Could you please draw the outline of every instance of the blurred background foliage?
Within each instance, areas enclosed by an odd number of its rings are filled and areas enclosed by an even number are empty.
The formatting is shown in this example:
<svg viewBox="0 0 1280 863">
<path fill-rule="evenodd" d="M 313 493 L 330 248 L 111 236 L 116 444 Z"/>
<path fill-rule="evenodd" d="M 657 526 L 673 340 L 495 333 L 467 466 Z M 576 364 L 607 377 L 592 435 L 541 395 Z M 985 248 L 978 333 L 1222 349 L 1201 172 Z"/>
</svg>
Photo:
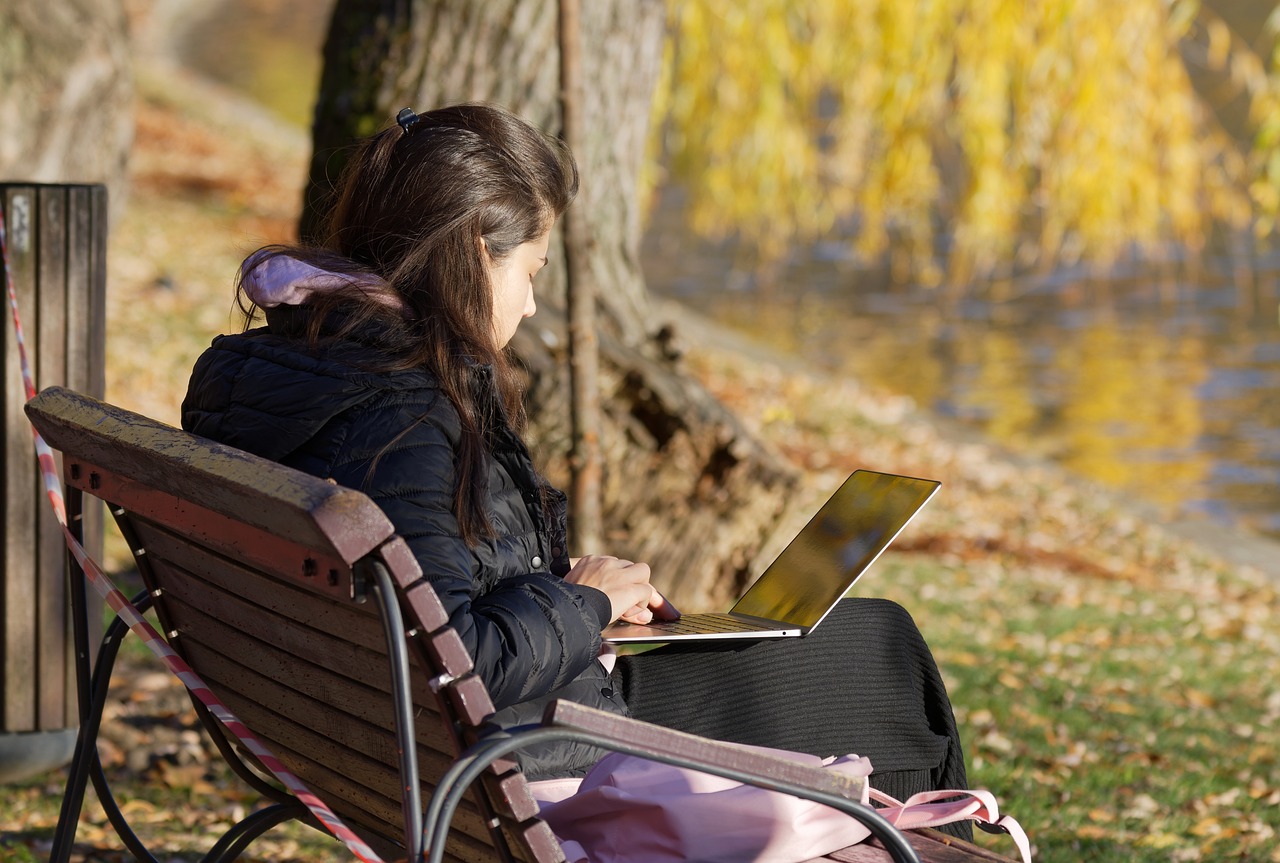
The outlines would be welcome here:
<svg viewBox="0 0 1280 863">
<path fill-rule="evenodd" d="M 1280 535 L 1280 336 L 1275 325 L 1280 273 L 1274 226 L 1280 206 L 1280 93 L 1274 0 L 1040 0 L 686 0 L 668 3 L 667 70 L 652 107 L 655 131 L 648 186 L 654 190 L 642 259 L 648 287 L 823 367 L 899 393 L 1024 452 L 1042 455 L 1160 507 L 1169 518 L 1208 516 Z M 192 28 L 181 52 L 194 66 L 252 96 L 298 128 L 309 124 L 330 0 L 227 0 Z"/>
<path fill-rule="evenodd" d="M 1235 3 L 1231 12 L 1249 19 L 1233 29 L 1213 4 L 1190 0 L 810 0 L 690 0 L 672 4 L 672 69 L 668 88 L 657 101 L 672 171 L 688 189 L 693 225 L 708 236 L 735 234 L 766 262 L 831 231 L 840 221 L 853 222 L 855 253 L 864 260 L 887 256 L 899 281 L 956 282 L 1079 261 L 1110 262 L 1125 254 L 1159 258 L 1203 249 L 1217 227 L 1271 235 L 1280 206 L 1280 80 L 1272 60 L 1276 16 L 1259 3 Z"/>
<path fill-rule="evenodd" d="M 1280 216 L 1280 74 L 1276 60 L 1280 13 L 1267 0 L 1038 0 L 669 0 L 668 71 L 654 101 L 654 186 L 676 181 L 687 191 L 693 228 L 709 238 L 733 236 L 763 264 L 842 227 L 854 235 L 854 253 L 862 260 L 889 259 L 899 280 L 965 282 L 1082 261 L 1110 263 L 1123 256 L 1163 259 L 1199 252 L 1223 229 L 1270 237 Z M 192 38 L 184 48 L 189 63 L 210 70 L 299 126 L 308 126 L 319 67 L 318 48 L 333 0 L 305 3 L 240 0 L 234 6 L 253 15 L 257 26 L 237 28 L 234 39 Z"/>
</svg>

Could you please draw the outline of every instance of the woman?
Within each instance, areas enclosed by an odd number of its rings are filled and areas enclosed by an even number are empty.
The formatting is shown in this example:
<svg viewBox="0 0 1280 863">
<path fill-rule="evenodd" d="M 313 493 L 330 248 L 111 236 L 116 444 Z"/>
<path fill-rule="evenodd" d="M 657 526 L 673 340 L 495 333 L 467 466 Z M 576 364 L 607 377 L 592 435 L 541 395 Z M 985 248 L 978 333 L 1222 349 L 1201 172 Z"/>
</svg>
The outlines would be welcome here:
<svg viewBox="0 0 1280 863">
<path fill-rule="evenodd" d="M 521 393 L 504 349 L 523 318 L 536 312 L 534 278 L 547 261 L 550 227 L 577 192 L 577 168 L 564 146 L 498 108 L 462 104 L 418 116 L 408 110 L 357 149 L 343 174 L 323 239 L 315 247 L 269 247 L 246 260 L 238 290 L 243 310 L 265 309 L 266 327 L 218 338 L 196 364 L 181 416 L 186 429 L 364 491 L 378 503 L 413 550 L 468 648 L 506 726 L 539 720 L 545 702 L 560 697 L 713 737 L 827 755 L 859 753 L 878 767 L 872 783 L 901 799 L 923 789 L 965 786 L 964 764 L 949 702 L 928 649 L 906 611 L 886 601 L 847 600 L 808 638 L 665 648 L 619 659 L 611 671 L 599 660 L 601 628 L 618 619 L 640 622 L 676 614 L 649 583 L 649 566 L 598 554 L 570 562 L 566 552 L 564 496 L 542 480 L 518 434 L 523 420 Z M 582 774 L 601 754 L 585 746 L 557 744 L 519 755 L 531 779 Z"/>
</svg>

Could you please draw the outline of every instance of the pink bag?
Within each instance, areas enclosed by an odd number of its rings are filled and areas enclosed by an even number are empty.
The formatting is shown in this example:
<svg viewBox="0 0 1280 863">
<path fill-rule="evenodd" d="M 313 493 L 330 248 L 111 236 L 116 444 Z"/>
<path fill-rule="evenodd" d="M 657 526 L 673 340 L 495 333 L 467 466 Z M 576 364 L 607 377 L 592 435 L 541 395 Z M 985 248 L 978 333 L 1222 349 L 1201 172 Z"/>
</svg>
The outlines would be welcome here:
<svg viewBox="0 0 1280 863">
<path fill-rule="evenodd" d="M 554 780 L 530 783 L 541 806 L 540 815 L 560 838 L 570 863 L 737 863 L 802 863 L 864 840 L 871 834 L 859 821 L 826 806 L 731 780 L 616 752 L 600 760 L 582 780 Z M 863 803 L 873 799 L 884 806 L 878 812 L 901 829 L 930 827 L 970 818 L 985 828 L 1012 834 L 1026 863 L 1030 863 L 1030 849 L 1024 833 L 1013 819 L 1001 816 L 990 793 L 941 791 L 917 795 L 902 803 L 867 787 Z M 871 775 L 868 759 L 851 755 L 825 761 L 811 755 L 747 746 L 783 758 L 863 777 Z"/>
</svg>

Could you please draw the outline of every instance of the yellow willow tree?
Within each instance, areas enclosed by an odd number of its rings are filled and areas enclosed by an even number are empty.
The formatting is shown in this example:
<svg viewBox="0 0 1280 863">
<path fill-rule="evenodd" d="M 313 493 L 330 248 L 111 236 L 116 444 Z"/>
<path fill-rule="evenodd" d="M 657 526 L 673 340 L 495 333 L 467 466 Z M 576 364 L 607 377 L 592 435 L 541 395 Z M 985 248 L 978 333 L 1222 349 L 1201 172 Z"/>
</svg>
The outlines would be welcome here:
<svg viewBox="0 0 1280 863">
<path fill-rule="evenodd" d="M 1157 256 L 1171 244 L 1198 251 L 1215 223 L 1237 228 L 1280 209 L 1280 157 L 1268 160 L 1222 129 L 1192 83 L 1182 53 L 1193 50 L 1203 72 L 1228 79 L 1252 101 L 1259 151 L 1280 137 L 1274 85 L 1247 41 L 1233 35 L 1217 15 L 1194 0 L 770 0 L 685 0 L 671 5 L 672 46 L 669 87 L 659 101 L 674 178 L 689 190 L 691 224 L 707 236 L 735 234 L 765 261 L 779 259 L 791 245 L 829 233 L 841 218 L 854 220 L 855 252 L 863 260 L 887 257 L 897 278 L 958 282 L 1021 268 L 1082 260 L 1109 261 L 1126 252 Z"/>
</svg>

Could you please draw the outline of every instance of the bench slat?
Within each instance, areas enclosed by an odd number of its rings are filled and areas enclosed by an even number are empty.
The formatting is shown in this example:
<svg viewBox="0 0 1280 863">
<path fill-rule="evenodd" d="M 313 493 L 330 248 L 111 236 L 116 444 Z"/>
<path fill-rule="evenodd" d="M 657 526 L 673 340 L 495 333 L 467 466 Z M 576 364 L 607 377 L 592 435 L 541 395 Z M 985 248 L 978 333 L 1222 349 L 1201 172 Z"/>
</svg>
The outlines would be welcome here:
<svg viewBox="0 0 1280 863">
<path fill-rule="evenodd" d="M 284 742 L 268 741 L 274 753 L 310 787 L 320 793 L 339 816 L 384 835 L 401 835 L 402 824 L 398 793 L 392 798 L 373 793 L 362 786 L 344 781 L 345 777 L 310 757 L 290 750 Z M 450 832 L 447 843 L 450 853 L 462 860 L 478 863 L 494 863 L 494 854 L 491 836 L 482 823 L 478 825 L 460 808 L 459 818 Z M 479 828 L 479 833 L 473 833 L 466 827 Z"/>
<path fill-rule="evenodd" d="M 258 703 L 269 704 L 280 718 L 350 739 L 368 735 L 368 743 L 352 743 L 369 757 L 378 757 L 385 736 L 386 763 L 396 764 L 391 714 L 386 709 L 386 700 L 373 689 L 361 689 L 345 678 L 326 676 L 322 667 L 312 666 L 278 676 L 271 674 L 283 664 L 282 657 L 264 649 L 259 657 L 233 659 L 202 643 L 180 645 L 195 666 L 205 669 L 203 676 L 213 686 L 220 681 L 223 685 L 214 692 L 233 689 Z M 445 729 L 443 719 L 433 707 L 418 705 L 419 714 L 422 718 L 415 739 L 420 747 L 420 754 L 437 753 L 449 762 L 455 757 L 451 734 Z M 433 757 L 424 767 L 440 767 L 440 762 Z M 344 733 L 346 727 L 359 727 L 358 733 Z"/>
<path fill-rule="evenodd" d="M 385 685 L 385 674 L 373 675 L 370 669 L 387 667 L 385 653 L 350 642 L 339 636 L 301 625 L 282 625 L 278 616 L 240 596 L 221 591 L 165 561 L 158 561 L 152 568 L 161 590 L 162 607 L 176 609 L 182 604 L 204 611 L 207 617 L 220 621 L 240 633 L 245 643 L 225 645 L 227 649 L 248 652 L 258 649 L 259 643 L 273 646 L 287 653 L 319 664 L 327 663 L 332 670 L 354 680 L 367 680 L 372 686 Z M 201 637 L 198 631 L 187 631 L 198 624 L 200 620 L 184 621 L 174 615 L 171 620 L 162 613 L 161 618 L 167 629 L 176 629 L 179 636 Z M 367 620 L 352 619 L 352 624 L 367 625 Z"/>
<path fill-rule="evenodd" d="M 253 727 L 261 727 L 259 735 L 270 750 L 291 768 L 309 769 L 304 762 L 321 762 L 327 770 L 311 789 L 336 808 L 354 807 L 383 821 L 383 831 L 392 824 L 395 836 L 399 834 L 401 810 L 399 804 L 400 785 L 398 765 L 394 760 L 384 761 L 367 757 L 352 746 L 343 745 L 352 741 L 351 736 L 312 730 L 308 725 L 284 722 L 254 699 L 229 691 L 224 701 L 236 716 Z M 488 838 L 487 819 L 479 811 L 474 801 L 463 800 L 454 827 L 483 842 Z M 423 782 L 424 793 L 430 793 L 433 786 Z M 424 764 L 419 768 L 428 776 L 428 767 Z"/>
<path fill-rule="evenodd" d="M 268 609 L 274 614 L 316 630 L 343 633 L 345 639 L 385 655 L 385 638 L 374 608 L 369 604 L 335 603 L 331 597 L 309 588 L 304 582 L 243 565 L 207 547 L 197 545 L 159 524 L 131 513 L 129 519 L 135 533 L 150 560 L 170 563 L 184 571 L 179 580 L 193 576 L 233 596 L 252 596 L 255 603 Z M 369 624 L 352 627 L 361 617 Z"/>
</svg>

